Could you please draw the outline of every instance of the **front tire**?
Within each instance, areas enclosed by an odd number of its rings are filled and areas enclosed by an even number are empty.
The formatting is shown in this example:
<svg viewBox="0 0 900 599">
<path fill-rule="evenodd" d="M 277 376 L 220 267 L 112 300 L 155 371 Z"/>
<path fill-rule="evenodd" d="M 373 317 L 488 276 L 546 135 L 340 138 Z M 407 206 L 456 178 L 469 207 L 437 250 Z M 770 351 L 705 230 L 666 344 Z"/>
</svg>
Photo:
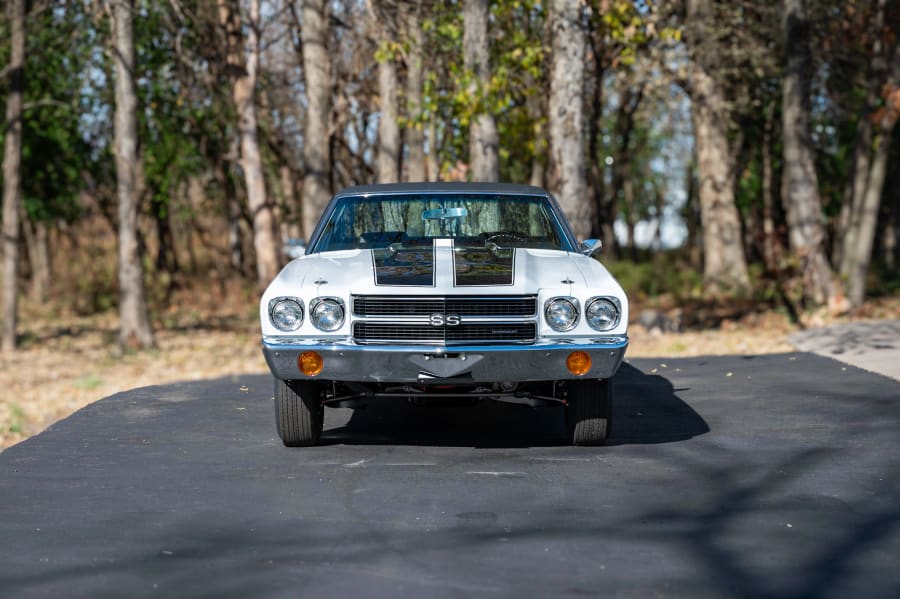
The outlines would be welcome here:
<svg viewBox="0 0 900 599">
<path fill-rule="evenodd" d="M 323 430 L 324 418 L 324 407 L 322 403 L 322 388 L 318 382 L 306 381 L 286 381 L 275 379 L 275 411 L 276 429 L 284 445 L 289 447 L 306 446 L 312 446 L 317 443 Z"/>
<path fill-rule="evenodd" d="M 607 439 L 611 422 L 612 388 L 611 379 L 570 381 L 566 410 L 567 430 L 568 438 L 573 445 L 588 446 L 602 445 Z"/>
</svg>

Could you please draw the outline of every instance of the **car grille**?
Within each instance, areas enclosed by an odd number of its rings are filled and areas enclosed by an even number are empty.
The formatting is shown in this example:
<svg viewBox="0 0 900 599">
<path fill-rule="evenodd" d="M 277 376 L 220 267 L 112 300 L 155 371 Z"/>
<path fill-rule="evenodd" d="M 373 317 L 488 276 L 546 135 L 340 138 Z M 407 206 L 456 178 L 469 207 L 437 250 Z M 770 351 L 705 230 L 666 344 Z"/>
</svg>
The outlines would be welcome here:
<svg viewBox="0 0 900 599">
<path fill-rule="evenodd" d="M 461 324 L 457 326 L 436 326 L 417 324 L 388 324 L 356 322 L 353 328 L 354 339 L 361 343 L 393 342 L 446 344 L 522 342 L 533 341 L 535 337 L 535 323 L 495 324 Z"/>
<path fill-rule="evenodd" d="M 457 314 L 461 316 L 535 316 L 537 311 L 537 300 L 535 296 L 485 297 L 402 297 L 380 296 L 356 296 L 353 300 L 353 313 L 358 316 L 392 316 L 429 315 L 435 313 Z"/>
<path fill-rule="evenodd" d="M 472 344 L 528 343 L 535 341 L 537 329 L 537 298 L 533 296 L 464 296 L 446 297 L 424 296 L 355 296 L 352 302 L 353 322 L 353 338 L 358 343 L 367 344 L 378 343 L 451 345 Z M 456 324 L 446 324 L 448 320 Z"/>
</svg>

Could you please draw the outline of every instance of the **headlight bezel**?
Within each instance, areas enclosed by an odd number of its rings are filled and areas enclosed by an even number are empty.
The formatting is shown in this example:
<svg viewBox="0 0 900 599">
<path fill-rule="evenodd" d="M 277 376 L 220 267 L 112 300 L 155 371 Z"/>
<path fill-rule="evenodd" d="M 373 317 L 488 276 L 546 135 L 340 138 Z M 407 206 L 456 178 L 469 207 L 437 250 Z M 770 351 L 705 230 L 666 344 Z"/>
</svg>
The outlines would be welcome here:
<svg viewBox="0 0 900 599">
<path fill-rule="evenodd" d="M 299 298 L 290 296 L 280 296 L 269 301 L 268 308 L 269 320 L 273 327 L 281 332 L 290 333 L 299 330 L 305 320 L 305 309 L 303 301 Z M 276 320 L 276 309 L 283 305 L 287 307 L 290 304 L 294 304 L 299 311 L 299 316 L 293 325 L 283 326 Z"/>
<path fill-rule="evenodd" d="M 607 332 L 616 328 L 620 323 L 622 314 L 621 303 L 618 298 L 610 296 L 595 296 L 588 299 L 585 303 L 586 307 L 584 312 L 585 320 L 592 329 L 601 332 Z M 591 308 L 599 302 L 604 302 L 611 305 L 615 313 L 615 317 L 612 322 L 608 327 L 599 327 L 595 325 L 590 316 Z"/>
<path fill-rule="evenodd" d="M 321 331 L 330 333 L 338 330 L 345 324 L 347 313 L 345 303 L 342 298 L 329 296 L 322 296 L 314 299 L 310 302 L 309 311 L 309 317 L 314 327 Z M 330 327 L 331 328 L 322 325 L 317 309 L 324 305 L 337 307 L 340 311 L 340 317 L 336 324 Z"/>
<path fill-rule="evenodd" d="M 569 296 L 555 296 L 546 300 L 544 304 L 543 314 L 544 320 L 549 327 L 555 332 L 562 333 L 570 331 L 577 327 L 581 317 L 580 303 L 577 298 Z M 567 325 L 560 326 L 556 326 L 549 315 L 549 311 L 555 304 L 564 302 L 569 304 L 574 312 L 574 316 Z"/>
</svg>

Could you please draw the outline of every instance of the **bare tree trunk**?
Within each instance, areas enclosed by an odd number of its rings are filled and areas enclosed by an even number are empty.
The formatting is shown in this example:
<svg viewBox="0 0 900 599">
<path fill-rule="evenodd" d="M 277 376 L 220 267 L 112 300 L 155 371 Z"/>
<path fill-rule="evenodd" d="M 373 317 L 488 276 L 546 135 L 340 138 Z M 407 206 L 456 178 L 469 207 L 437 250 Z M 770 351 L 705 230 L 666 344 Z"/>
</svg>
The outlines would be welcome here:
<svg viewBox="0 0 900 599">
<path fill-rule="evenodd" d="M 119 342 L 122 347 L 145 348 L 155 346 L 155 340 L 148 313 L 143 276 L 138 228 L 138 218 L 139 190 L 143 184 L 139 179 L 142 168 L 138 151 L 137 126 L 137 101 L 134 77 L 135 53 L 132 21 L 134 14 L 133 0 L 117 0 L 114 5 L 113 19 L 115 81 L 115 100 L 114 137 L 117 189 L 119 230 L 118 239 L 118 273 L 120 292 L 120 323 Z"/>
<path fill-rule="evenodd" d="M 273 207 L 267 196 L 265 181 L 259 147 L 255 93 L 260 52 L 258 32 L 260 21 L 260 0 L 251 0 L 246 40 L 246 62 L 244 58 L 245 48 L 239 3 L 235 0 L 218 0 L 220 22 L 225 29 L 228 39 L 228 64 L 233 80 L 232 95 L 238 118 L 238 130 L 240 141 L 240 160 L 247 191 L 248 207 L 250 211 L 253 229 L 253 244 L 256 256 L 257 280 L 260 287 L 267 285 L 279 272 L 281 264 L 279 246 L 279 234 Z"/>
<path fill-rule="evenodd" d="M 302 211 L 303 235 L 308 239 L 330 198 L 331 166 L 329 162 L 329 123 L 331 111 L 331 59 L 328 53 L 328 3 L 324 0 L 304 0 L 302 34 L 303 52 L 303 66 L 308 106 L 305 124 L 303 153 L 305 170 L 302 198 Z"/>
<path fill-rule="evenodd" d="M 767 270 L 773 271 L 775 267 L 775 238 L 774 205 L 772 143 L 772 133 L 774 122 L 774 106 L 768 105 L 766 114 L 761 151 L 762 173 L 762 198 L 763 202 L 762 213 L 762 229 L 763 233 L 762 246 L 763 259 Z"/>
<path fill-rule="evenodd" d="M 736 162 L 734 149 L 730 146 L 728 136 L 731 117 L 723 89 L 717 78 L 715 46 L 710 46 L 710 24 L 712 3 L 708 0 L 687 0 L 687 20 L 689 24 L 686 40 L 690 54 L 688 91 L 692 104 L 692 117 L 698 170 L 704 268 L 704 285 L 709 292 L 716 293 L 731 291 L 743 292 L 749 289 L 749 277 L 743 245 L 740 220 L 735 201 L 735 181 L 733 170 Z"/>
<path fill-rule="evenodd" d="M 749 280 L 741 233 L 741 227 L 734 196 L 734 180 L 731 174 L 733 159 L 727 136 L 727 116 L 722 93 L 713 79 L 701 68 L 695 65 L 691 75 L 692 120 L 694 124 L 695 146 L 700 181 L 699 190 L 701 213 L 704 263 L 704 281 L 707 288 L 714 293 L 731 290 L 744 291 L 749 288 Z"/>
<path fill-rule="evenodd" d="M 900 213 L 900 195 L 895 193 L 893 200 L 889 198 L 889 202 L 886 207 L 886 211 L 882 242 L 885 267 L 888 273 L 894 274 L 898 266 L 896 259 L 898 244 L 898 213 Z"/>
<path fill-rule="evenodd" d="M 857 149 L 857 157 L 865 156 L 855 166 L 853 196 L 842 250 L 840 272 L 847 280 L 849 301 L 855 308 L 864 302 L 866 278 L 871 258 L 884 183 L 887 173 L 890 144 L 893 128 L 900 114 L 900 44 L 895 41 L 892 51 L 885 51 L 881 37 L 876 35 L 869 95 L 866 107 L 875 114 L 865 116 L 863 120 L 873 121 L 870 147 Z M 879 0 L 874 31 L 880 31 L 885 9 L 885 0 Z"/>
<path fill-rule="evenodd" d="M 463 9 L 464 25 L 463 42 L 464 64 L 466 70 L 471 73 L 473 83 L 469 90 L 470 95 L 475 96 L 480 108 L 470 124 L 469 133 L 469 154 L 470 170 L 473 181 L 496 182 L 499 178 L 499 141 L 496 123 L 492 115 L 486 109 L 486 90 L 490 82 L 489 41 L 487 32 L 489 13 L 488 0 L 465 0 Z"/>
<path fill-rule="evenodd" d="M 407 109 L 408 123 L 406 131 L 406 143 L 408 150 L 406 180 L 413 182 L 424 181 L 426 177 L 424 134 L 424 126 L 421 120 L 423 85 L 423 33 L 419 18 L 420 2 L 412 2 L 408 9 L 407 20 L 407 30 L 409 38 L 409 49 L 407 65 Z"/>
<path fill-rule="evenodd" d="M 396 65 L 391 57 L 378 63 L 378 81 L 380 105 L 380 114 L 378 130 L 378 147 L 376 179 L 378 183 L 389 183 L 398 182 L 400 178 L 400 137 L 398 121 L 397 96 L 397 74 Z"/>
<path fill-rule="evenodd" d="M 2 352 L 15 352 L 17 342 L 18 263 L 19 259 L 19 207 L 22 201 L 21 165 L 22 151 L 22 124 L 23 96 L 25 81 L 25 0 L 10 0 L 7 4 L 7 16 L 9 20 L 11 50 L 10 54 L 8 95 L 6 101 L 6 117 L 4 130 L 3 191 L 3 309 Z"/>
<path fill-rule="evenodd" d="M 624 212 L 626 228 L 626 246 L 630 260 L 633 262 L 637 262 L 637 255 L 635 239 L 635 232 L 637 221 L 634 193 L 634 186 L 632 178 L 626 176 L 622 181 L 622 190 L 624 206 Z"/>
<path fill-rule="evenodd" d="M 591 237 L 598 236 L 602 239 L 604 254 L 610 259 L 615 259 L 617 255 L 617 245 L 613 229 L 615 217 L 615 205 L 610 197 L 605 178 L 605 164 L 600 152 L 601 128 L 604 107 L 603 102 L 603 90 L 604 66 L 600 56 L 600 46 L 603 42 L 593 30 L 590 37 L 590 46 L 593 69 L 593 91 L 588 123 L 588 179 L 596 217 L 592 225 Z"/>
<path fill-rule="evenodd" d="M 864 302 L 866 278 L 871 258 L 877 224 L 877 220 L 887 171 L 891 131 L 897 115 L 884 117 L 879 125 L 880 130 L 876 136 L 871 164 L 858 218 L 858 230 L 853 243 L 844 249 L 848 268 L 846 274 L 848 281 L 848 297 L 854 308 L 859 306 Z M 890 119 L 890 124 L 884 121 Z"/>
<path fill-rule="evenodd" d="M 386 59 L 378 64 L 378 74 L 380 105 L 380 115 L 378 133 L 379 140 L 376 177 L 378 183 L 388 183 L 400 181 L 400 137 L 398 121 L 397 96 L 397 69 L 393 59 Z"/>
<path fill-rule="evenodd" d="M 377 72 L 379 99 L 379 107 L 378 142 L 376 162 L 376 183 L 391 183 L 400 181 L 400 160 L 401 144 L 398 120 L 398 103 L 397 98 L 398 78 L 393 49 L 388 46 L 392 41 L 392 27 L 394 16 L 390 6 L 386 6 L 376 0 L 367 0 L 367 6 L 379 46 L 379 54 L 383 54 L 378 61 Z"/>
<path fill-rule="evenodd" d="M 534 153 L 532 157 L 531 168 L 529 178 L 529 184 L 536 187 L 545 187 L 546 165 L 548 145 L 546 137 L 546 122 L 545 118 L 547 106 L 547 100 L 546 95 L 536 93 L 528 96 L 526 103 L 528 115 L 534 124 Z"/>
<path fill-rule="evenodd" d="M 50 271 L 47 223 L 40 221 L 29 221 L 26 215 L 22 216 L 23 225 L 22 229 L 25 235 L 31 273 L 30 297 L 39 304 L 47 301 L 50 282 Z"/>
<path fill-rule="evenodd" d="M 852 251 L 848 248 L 857 247 L 863 200 L 873 160 L 872 151 L 875 132 L 869 114 L 875 110 L 880 98 L 880 84 L 887 71 L 884 43 L 881 33 L 884 25 L 885 11 L 887 0 L 877 0 L 869 29 L 872 33 L 872 55 L 864 113 L 858 118 L 856 141 L 853 156 L 851 176 L 848 180 L 843 197 L 843 202 L 835 237 L 837 241 L 833 253 L 833 259 L 842 277 L 847 280 L 853 267 Z"/>
<path fill-rule="evenodd" d="M 282 163 L 279 167 L 279 178 L 282 191 L 285 209 L 285 216 L 281 219 L 282 225 L 282 238 L 297 239 L 302 236 L 301 225 L 298 219 L 300 214 L 297 184 L 297 173 L 287 164 Z"/>
<path fill-rule="evenodd" d="M 830 300 L 834 292 L 832 272 L 825 253 L 825 233 L 813 149 L 809 129 L 809 90 L 812 67 L 809 43 L 809 26 L 802 0 L 784 0 L 782 31 L 785 48 L 785 65 L 782 86 L 782 117 L 784 160 L 782 187 L 782 201 L 786 207 L 791 251 L 801 260 L 804 285 L 804 296 L 815 304 L 824 304 Z"/>
<path fill-rule="evenodd" d="M 551 186 L 577 237 L 581 240 L 591 234 L 590 226 L 594 219 L 594 205 L 586 195 L 587 190 L 584 157 L 584 121 L 582 97 L 586 43 L 586 34 L 582 26 L 582 3 L 577 0 L 551 0 L 549 10 L 552 34 L 552 59 L 550 91 L 548 110 L 553 173 Z"/>
<path fill-rule="evenodd" d="M 427 176 L 427 181 L 435 182 L 440 179 L 440 170 L 438 154 L 438 143 L 436 117 L 432 115 L 429 122 L 428 131 L 428 153 L 426 158 Z"/>
<path fill-rule="evenodd" d="M 546 129 L 546 122 L 544 118 L 546 111 L 546 96 L 534 94 L 527 99 L 528 114 L 534 123 L 534 147 L 529 178 L 529 184 L 536 187 L 545 187 L 547 150 Z"/>
<path fill-rule="evenodd" d="M 702 249 L 700 240 L 701 214 L 697 180 L 695 175 L 696 163 L 691 161 L 685 170 L 685 204 L 683 210 L 683 216 L 687 230 L 687 238 L 686 245 L 688 249 L 689 262 L 695 270 L 700 270 L 702 266 Z"/>
<path fill-rule="evenodd" d="M 864 193 L 870 167 L 870 151 L 872 146 L 873 126 L 869 119 L 864 116 L 858 120 L 850 173 L 843 193 L 841 209 L 834 233 L 834 244 L 832 254 L 832 262 L 842 275 L 846 269 L 845 258 L 846 260 L 845 248 L 854 244 L 854 236 L 857 230 L 855 222 L 860 209 L 860 203 Z"/>
<path fill-rule="evenodd" d="M 216 176 L 219 180 L 225 205 L 227 209 L 229 261 L 232 268 L 236 273 L 244 274 L 244 261 L 243 238 L 241 227 L 242 209 L 233 184 L 229 168 L 230 160 L 220 155 L 216 157 Z M 236 144 L 232 142 L 231 156 L 236 156 L 237 152 Z"/>
<path fill-rule="evenodd" d="M 165 272 L 173 276 L 179 269 L 173 232 L 171 225 L 171 208 L 163 202 L 151 201 L 151 209 L 155 224 L 158 245 L 155 266 L 157 272 Z M 175 283 L 170 280 L 170 288 Z"/>
</svg>

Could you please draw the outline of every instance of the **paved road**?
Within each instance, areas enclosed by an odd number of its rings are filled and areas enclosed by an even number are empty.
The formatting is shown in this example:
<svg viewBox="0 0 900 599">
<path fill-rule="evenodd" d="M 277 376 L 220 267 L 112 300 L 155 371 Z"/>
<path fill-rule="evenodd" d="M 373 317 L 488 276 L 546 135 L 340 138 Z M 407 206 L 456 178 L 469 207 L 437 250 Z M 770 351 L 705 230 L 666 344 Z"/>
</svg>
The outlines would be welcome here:
<svg viewBox="0 0 900 599">
<path fill-rule="evenodd" d="M 0 598 L 194 597 L 199 598 L 314 597 L 758 597 L 763 598 L 900 597 L 900 382 L 806 353 L 748 358 L 735 357 L 631 362 L 616 377 L 615 435 L 610 447 L 576 448 L 561 446 L 562 412 L 513 406 L 417 408 L 403 404 L 357 411 L 328 411 L 324 447 L 288 450 L 275 441 L 269 378 L 258 376 L 138 389 L 99 401 L 38 436 L 0 454 Z"/>
</svg>

